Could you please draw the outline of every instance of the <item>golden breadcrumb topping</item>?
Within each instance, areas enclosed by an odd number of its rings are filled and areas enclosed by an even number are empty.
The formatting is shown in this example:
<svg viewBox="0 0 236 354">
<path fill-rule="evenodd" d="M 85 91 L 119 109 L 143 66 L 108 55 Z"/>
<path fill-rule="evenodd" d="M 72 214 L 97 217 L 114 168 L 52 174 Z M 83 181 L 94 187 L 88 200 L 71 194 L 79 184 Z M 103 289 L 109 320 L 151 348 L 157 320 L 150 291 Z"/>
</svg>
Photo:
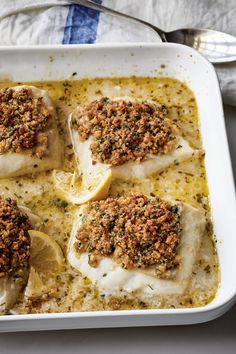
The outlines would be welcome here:
<svg viewBox="0 0 236 354">
<path fill-rule="evenodd" d="M 108 198 L 104 200 L 89 203 L 87 211 L 88 215 L 82 226 L 78 231 L 77 236 L 76 249 L 80 252 L 89 252 L 90 264 L 96 266 L 98 261 L 101 256 L 113 257 L 113 259 L 127 269 L 140 268 L 155 267 L 157 273 L 160 274 L 178 265 L 180 260 L 177 251 L 180 238 L 181 227 L 180 226 L 180 214 L 177 206 L 155 197 L 148 197 L 141 194 L 129 194 L 129 195 L 116 198 Z"/>
<path fill-rule="evenodd" d="M 10 151 L 18 153 L 24 150 L 30 149 L 30 155 L 42 158 L 46 153 L 48 146 L 48 137 L 46 132 L 51 120 L 51 114 L 50 112 L 43 102 L 43 98 L 41 97 L 36 98 L 33 94 L 32 89 L 23 87 L 21 90 L 17 91 L 11 88 L 5 88 L 0 91 L 0 153 L 4 153 Z"/>
<path fill-rule="evenodd" d="M 167 116 L 167 108 L 164 106 L 159 106 L 155 104 L 147 103 L 128 102 L 123 100 L 112 101 L 106 98 L 94 101 L 75 113 L 73 122 L 83 142 L 91 136 L 93 137 L 93 142 L 90 146 L 93 156 L 95 164 L 98 161 L 110 164 L 114 166 L 123 164 L 128 161 L 141 161 L 149 154 L 164 154 L 168 152 L 173 148 L 175 136 L 173 134 L 171 125 Z"/>
<path fill-rule="evenodd" d="M 27 215 L 23 214 L 17 206 L 17 203 L 9 198 L 7 199 L 0 197 L 0 277 L 4 277 L 5 275 L 10 274 L 14 272 L 20 268 L 27 267 L 28 265 L 30 253 L 30 237 L 28 231 L 31 227 L 29 220 Z"/>
</svg>

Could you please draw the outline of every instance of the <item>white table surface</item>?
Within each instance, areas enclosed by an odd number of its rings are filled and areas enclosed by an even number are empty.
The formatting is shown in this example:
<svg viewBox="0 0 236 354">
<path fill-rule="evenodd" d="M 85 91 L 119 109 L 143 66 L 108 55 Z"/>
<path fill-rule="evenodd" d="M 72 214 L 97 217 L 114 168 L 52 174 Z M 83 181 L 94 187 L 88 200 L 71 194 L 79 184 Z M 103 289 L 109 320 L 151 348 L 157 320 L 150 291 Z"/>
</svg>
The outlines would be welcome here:
<svg viewBox="0 0 236 354">
<path fill-rule="evenodd" d="M 18 333 L 8 333 L 0 334 L 0 354 L 39 354 L 43 353 L 52 354 L 70 354 L 74 353 L 95 354 L 172 354 L 236 354 L 236 304 L 230 311 L 220 318 L 204 324 L 188 326 L 137 328 L 107 329 L 77 330 Z M 226 122 L 233 166 L 236 177 L 236 107 L 225 107 Z"/>
</svg>

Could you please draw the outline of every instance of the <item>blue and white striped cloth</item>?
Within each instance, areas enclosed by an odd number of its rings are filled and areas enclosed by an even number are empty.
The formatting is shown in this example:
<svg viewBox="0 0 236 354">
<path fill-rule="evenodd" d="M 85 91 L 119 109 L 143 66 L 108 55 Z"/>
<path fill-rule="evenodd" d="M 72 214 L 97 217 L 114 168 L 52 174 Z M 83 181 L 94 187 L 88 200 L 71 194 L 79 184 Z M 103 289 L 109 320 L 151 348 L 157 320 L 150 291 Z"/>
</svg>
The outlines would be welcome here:
<svg viewBox="0 0 236 354">
<path fill-rule="evenodd" d="M 146 27 L 133 23 L 77 5 L 70 5 L 64 0 L 0 0 L 0 45 L 74 44 L 110 42 L 160 42 L 158 35 Z M 235 24 L 236 12 L 235 0 L 160 0 L 96 0 L 96 2 L 142 19 L 157 25 L 165 30 L 170 30 L 183 27 L 202 27 L 216 29 L 230 33 L 236 36 L 236 28 Z M 219 77 L 222 92 L 225 103 L 236 105 L 236 62 L 225 65 L 217 65 L 216 69 Z"/>
<path fill-rule="evenodd" d="M 100 15 L 97 11 L 80 6 L 76 5 L 70 5 L 69 9 L 64 30 L 63 40 L 63 44 L 89 43 L 93 43 L 96 41 L 98 24 Z M 96 2 L 101 4 L 103 0 L 97 0 Z"/>
<path fill-rule="evenodd" d="M 67 5 L 67 2 L 62 0 L 0 0 L 0 45 L 51 44 L 75 44 L 107 42 L 135 42 L 140 41 L 147 42 L 160 41 L 159 36 L 149 29 L 139 25 L 131 23 L 125 20 L 121 20 L 116 18 L 79 5 Z M 151 4 L 150 0 L 143 1 L 135 0 L 93 0 L 98 3 L 118 9 L 149 21 L 151 20 L 151 6 L 140 6 L 142 3 Z"/>
</svg>

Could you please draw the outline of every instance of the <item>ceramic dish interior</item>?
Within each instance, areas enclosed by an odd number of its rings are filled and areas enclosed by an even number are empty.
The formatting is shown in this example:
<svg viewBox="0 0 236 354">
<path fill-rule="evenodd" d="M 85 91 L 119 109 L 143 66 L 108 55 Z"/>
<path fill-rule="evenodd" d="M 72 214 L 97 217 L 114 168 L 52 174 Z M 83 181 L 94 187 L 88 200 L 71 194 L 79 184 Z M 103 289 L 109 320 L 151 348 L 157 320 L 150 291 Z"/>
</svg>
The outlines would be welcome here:
<svg viewBox="0 0 236 354">
<path fill-rule="evenodd" d="M 174 78 L 186 83 L 193 92 L 197 101 L 203 147 L 206 153 L 205 162 L 213 221 L 217 250 L 219 256 L 221 279 L 220 285 L 214 300 L 205 306 L 197 308 L 142 310 L 107 311 L 103 312 L 98 311 L 82 313 L 81 312 L 54 314 L 20 315 L 4 316 L 0 317 L 0 329 L 4 331 L 13 330 L 98 327 L 144 325 L 180 324 L 202 322 L 216 317 L 227 310 L 234 300 L 236 289 L 236 281 L 232 274 L 236 261 L 235 253 L 236 245 L 234 234 L 236 223 L 234 217 L 236 209 L 234 187 L 224 123 L 222 105 L 218 82 L 213 67 L 202 57 L 194 51 L 186 47 L 172 44 L 164 45 L 160 44 L 154 45 L 115 45 L 59 47 L 15 48 L 2 48 L 0 60 L 0 77 L 1 81 L 27 82 L 65 80 L 106 77 L 129 77 L 133 75 L 147 77 L 167 77 Z M 55 320 L 60 319 L 60 323 Z"/>
</svg>

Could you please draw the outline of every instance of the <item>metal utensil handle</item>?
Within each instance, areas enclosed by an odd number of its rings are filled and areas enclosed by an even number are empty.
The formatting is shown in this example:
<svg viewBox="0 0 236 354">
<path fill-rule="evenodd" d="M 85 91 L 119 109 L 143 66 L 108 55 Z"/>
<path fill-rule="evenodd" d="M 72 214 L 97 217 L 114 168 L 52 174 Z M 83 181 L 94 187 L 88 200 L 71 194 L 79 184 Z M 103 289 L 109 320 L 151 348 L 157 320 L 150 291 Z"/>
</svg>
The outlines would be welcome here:
<svg viewBox="0 0 236 354">
<path fill-rule="evenodd" d="M 125 19 L 127 19 L 137 23 L 140 23 L 147 26 L 153 30 L 157 33 L 158 33 L 162 40 L 166 42 L 165 33 L 165 32 L 150 23 L 137 18 L 120 12 L 96 3 L 92 1 L 88 0 L 68 0 L 69 3 L 82 5 L 89 8 L 103 12 L 118 17 Z"/>
</svg>

